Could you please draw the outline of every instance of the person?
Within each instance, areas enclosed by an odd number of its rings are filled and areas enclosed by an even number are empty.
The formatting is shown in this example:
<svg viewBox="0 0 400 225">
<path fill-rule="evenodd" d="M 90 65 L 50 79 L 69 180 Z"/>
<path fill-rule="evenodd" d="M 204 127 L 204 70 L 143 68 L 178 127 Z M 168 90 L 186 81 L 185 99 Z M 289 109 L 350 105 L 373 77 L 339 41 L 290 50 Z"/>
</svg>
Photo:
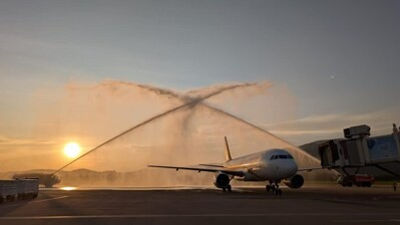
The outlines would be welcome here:
<svg viewBox="0 0 400 225">
<path fill-rule="evenodd" d="M 397 135 L 398 140 L 400 143 L 400 131 L 399 133 L 400 127 L 398 129 L 397 126 L 394 122 L 393 124 L 393 134 L 396 135 Z"/>
<path fill-rule="evenodd" d="M 400 132 L 398 133 L 399 137 L 399 142 L 400 140 Z M 400 125 L 399 128 L 398 130 L 400 130 Z"/>
<path fill-rule="evenodd" d="M 397 190 L 397 182 L 394 182 L 393 185 L 393 189 L 395 193 Z"/>
</svg>

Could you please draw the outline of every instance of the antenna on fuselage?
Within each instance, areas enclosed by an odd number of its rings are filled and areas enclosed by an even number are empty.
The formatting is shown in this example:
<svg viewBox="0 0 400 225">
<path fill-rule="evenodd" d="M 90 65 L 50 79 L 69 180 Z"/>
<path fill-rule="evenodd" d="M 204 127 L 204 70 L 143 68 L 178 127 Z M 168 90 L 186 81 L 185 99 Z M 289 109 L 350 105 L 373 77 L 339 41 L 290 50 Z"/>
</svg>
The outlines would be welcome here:
<svg viewBox="0 0 400 225">
<path fill-rule="evenodd" d="M 225 155 L 226 161 L 228 161 L 232 159 L 229 146 L 228 141 L 226 136 L 224 137 L 226 149 L 225 150 Z"/>
</svg>

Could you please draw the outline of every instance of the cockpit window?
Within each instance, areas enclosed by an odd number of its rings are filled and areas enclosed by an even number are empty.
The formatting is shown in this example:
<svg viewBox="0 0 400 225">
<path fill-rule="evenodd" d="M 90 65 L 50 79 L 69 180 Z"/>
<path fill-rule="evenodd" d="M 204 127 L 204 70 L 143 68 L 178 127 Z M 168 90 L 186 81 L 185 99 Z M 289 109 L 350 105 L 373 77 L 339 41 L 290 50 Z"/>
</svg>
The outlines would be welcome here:
<svg viewBox="0 0 400 225">
<path fill-rule="evenodd" d="M 270 158 L 270 160 L 281 159 L 293 159 L 293 157 L 289 154 L 284 154 L 280 155 L 272 155 Z"/>
</svg>

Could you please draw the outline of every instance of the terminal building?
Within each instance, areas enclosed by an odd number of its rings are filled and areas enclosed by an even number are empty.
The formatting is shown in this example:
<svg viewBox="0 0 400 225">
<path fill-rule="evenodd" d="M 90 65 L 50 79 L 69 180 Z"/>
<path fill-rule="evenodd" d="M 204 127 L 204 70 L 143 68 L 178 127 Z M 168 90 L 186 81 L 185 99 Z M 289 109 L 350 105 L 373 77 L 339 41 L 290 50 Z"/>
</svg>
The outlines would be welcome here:
<svg viewBox="0 0 400 225">
<path fill-rule="evenodd" d="M 341 175 L 338 181 L 344 186 L 350 186 L 354 184 L 360 186 L 369 186 L 373 183 L 374 179 L 389 180 L 400 180 L 400 134 L 395 124 L 393 126 L 393 133 L 380 136 L 370 137 L 370 127 L 366 125 L 356 126 L 344 129 L 344 138 L 317 141 L 300 146 L 300 148 L 321 160 L 321 165 L 323 168 L 336 170 Z"/>
</svg>

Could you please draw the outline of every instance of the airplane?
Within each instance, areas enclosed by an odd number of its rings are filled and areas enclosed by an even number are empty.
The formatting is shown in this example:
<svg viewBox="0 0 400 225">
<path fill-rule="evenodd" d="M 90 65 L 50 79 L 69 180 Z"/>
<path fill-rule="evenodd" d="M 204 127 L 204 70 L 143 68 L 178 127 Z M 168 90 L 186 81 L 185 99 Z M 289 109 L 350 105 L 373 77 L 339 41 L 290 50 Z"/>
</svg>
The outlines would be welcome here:
<svg viewBox="0 0 400 225">
<path fill-rule="evenodd" d="M 217 188 L 221 188 L 224 192 L 227 191 L 231 192 L 232 189 L 230 183 L 232 179 L 243 181 L 269 181 L 269 184 L 265 186 L 267 192 L 272 191 L 273 194 L 278 195 L 282 195 L 282 191 L 279 186 L 279 184 L 283 179 L 288 187 L 296 189 L 302 187 L 305 178 L 296 172 L 303 171 L 310 171 L 314 168 L 303 169 L 299 169 L 294 159 L 290 153 L 283 149 L 271 149 L 235 158 L 232 158 L 227 138 L 225 136 L 225 155 L 226 161 L 221 164 L 200 164 L 197 166 L 187 167 L 160 165 L 147 165 L 150 167 L 162 168 L 180 170 L 192 170 L 200 172 L 211 172 L 215 173 L 215 180 L 214 184 Z"/>
</svg>

